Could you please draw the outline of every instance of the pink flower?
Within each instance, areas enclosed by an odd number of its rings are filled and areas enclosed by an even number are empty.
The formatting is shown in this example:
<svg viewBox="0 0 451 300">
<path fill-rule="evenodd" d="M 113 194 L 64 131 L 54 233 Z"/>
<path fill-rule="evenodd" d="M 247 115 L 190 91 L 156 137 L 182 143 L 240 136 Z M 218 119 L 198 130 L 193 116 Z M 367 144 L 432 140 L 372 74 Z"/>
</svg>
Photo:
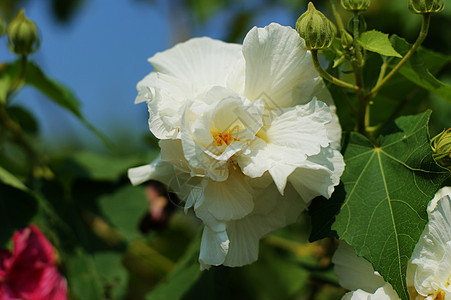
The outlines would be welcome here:
<svg viewBox="0 0 451 300">
<path fill-rule="evenodd" d="M 14 248 L 12 253 L 5 250 L 0 250 L 0 300 L 67 300 L 67 284 L 65 279 L 60 274 L 57 268 L 53 247 L 43 234 L 35 225 L 31 226 L 16 232 L 13 237 Z"/>
</svg>

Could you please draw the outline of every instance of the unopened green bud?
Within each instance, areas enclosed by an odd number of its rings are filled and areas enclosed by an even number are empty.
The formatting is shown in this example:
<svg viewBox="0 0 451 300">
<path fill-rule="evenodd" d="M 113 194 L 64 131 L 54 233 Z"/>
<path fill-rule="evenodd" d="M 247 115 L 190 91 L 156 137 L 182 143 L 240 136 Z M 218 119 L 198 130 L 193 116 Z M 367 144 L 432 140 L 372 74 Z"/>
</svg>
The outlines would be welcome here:
<svg viewBox="0 0 451 300">
<path fill-rule="evenodd" d="M 300 16 L 296 23 L 296 29 L 299 35 L 305 40 L 306 48 L 309 50 L 317 50 L 326 49 L 330 47 L 336 35 L 336 29 L 334 24 L 323 14 L 315 8 L 312 2 L 309 2 L 308 9 L 305 13 Z"/>
<path fill-rule="evenodd" d="M 409 4 L 408 4 L 410 11 L 416 14 L 431 14 L 438 13 L 444 10 L 445 6 L 445 1 L 443 0 L 409 0 Z"/>
<path fill-rule="evenodd" d="M 341 0 L 341 4 L 343 8 L 349 11 L 358 12 L 367 10 L 370 5 L 370 0 Z"/>
<path fill-rule="evenodd" d="M 344 49 L 348 49 L 352 47 L 353 45 L 353 37 L 345 30 L 343 29 L 339 32 L 341 32 L 341 42 Z"/>
<path fill-rule="evenodd" d="M 38 29 L 34 22 L 27 18 L 23 9 L 18 12 L 18 13 L 11 21 L 8 25 L 7 30 L 8 40 L 11 51 L 17 54 L 22 55 L 28 55 L 36 51 L 39 47 Z"/>
<path fill-rule="evenodd" d="M 436 162 L 440 165 L 451 170 L 451 129 L 447 129 L 449 130 L 445 130 L 431 140 L 431 146 L 433 150 L 433 156 Z"/>
</svg>

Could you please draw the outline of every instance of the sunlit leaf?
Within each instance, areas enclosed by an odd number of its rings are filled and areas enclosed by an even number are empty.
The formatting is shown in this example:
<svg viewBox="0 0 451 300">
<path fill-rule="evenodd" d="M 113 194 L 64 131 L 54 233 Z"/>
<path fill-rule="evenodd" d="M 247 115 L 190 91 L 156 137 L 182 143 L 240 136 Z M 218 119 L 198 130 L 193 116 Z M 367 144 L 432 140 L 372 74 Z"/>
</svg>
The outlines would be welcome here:
<svg viewBox="0 0 451 300">
<path fill-rule="evenodd" d="M 387 56 L 402 57 L 393 47 L 389 39 L 387 34 L 374 30 L 371 31 L 368 31 L 361 34 L 358 41 L 361 46 L 367 50 L 378 53 L 382 55 Z"/>
</svg>

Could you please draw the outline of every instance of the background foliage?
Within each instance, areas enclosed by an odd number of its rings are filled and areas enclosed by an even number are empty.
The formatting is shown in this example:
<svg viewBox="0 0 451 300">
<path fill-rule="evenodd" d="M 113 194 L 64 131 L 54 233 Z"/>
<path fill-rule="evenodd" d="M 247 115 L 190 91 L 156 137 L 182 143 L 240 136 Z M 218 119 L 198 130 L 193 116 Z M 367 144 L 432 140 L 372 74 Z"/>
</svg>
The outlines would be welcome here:
<svg viewBox="0 0 451 300">
<path fill-rule="evenodd" d="M 412 155 L 431 158 L 428 145 L 410 147 L 409 141 L 428 138 L 427 127 L 433 136 L 443 129 L 451 126 L 451 89 L 444 83 L 451 82 L 451 39 L 451 7 L 432 19 L 431 33 L 414 59 L 380 91 L 372 107 L 372 119 L 375 124 L 400 115 L 421 115 L 397 119 L 398 133 L 386 133 L 376 148 L 356 133 L 346 136 L 345 159 L 350 171 L 344 175 L 343 182 L 331 200 L 316 199 L 309 213 L 302 215 L 297 223 L 265 238 L 261 244 L 259 261 L 243 268 L 218 267 L 206 272 L 199 272 L 198 258 L 200 223 L 192 216 L 177 208 L 168 220 L 159 224 L 146 222 L 149 214 L 148 192 L 153 186 L 132 187 L 125 176 L 129 167 L 148 163 L 158 155 L 159 150 L 149 132 L 140 146 L 123 153 L 124 140 L 104 137 L 80 112 L 81 102 L 70 88 L 49 77 L 31 58 L 26 67 L 25 85 L 35 89 L 70 112 L 105 142 L 106 146 L 99 153 L 71 144 L 49 154 L 40 141 L 39 123 L 26 105 L 18 105 L 13 101 L 1 104 L 4 113 L 20 130 L 13 130 L 2 123 L 0 130 L 0 248 L 10 247 L 10 239 L 14 231 L 33 222 L 40 227 L 58 251 L 62 273 L 68 278 L 71 299 L 185 299 L 198 298 L 277 299 L 339 299 L 344 292 L 338 285 L 330 260 L 336 245 L 335 234 L 356 245 L 364 243 L 353 239 L 358 233 L 351 230 L 366 230 L 371 224 L 368 217 L 358 219 L 368 221 L 367 226 L 348 230 L 343 211 L 334 219 L 345 198 L 351 212 L 356 205 L 349 193 L 365 193 L 370 187 L 356 184 L 355 176 L 363 173 L 353 163 L 355 146 L 362 147 L 366 155 L 361 157 L 372 169 L 367 176 L 385 176 L 391 180 L 389 186 L 381 187 L 380 193 L 401 193 L 419 201 L 412 211 L 426 222 L 424 207 L 446 176 L 432 161 L 424 160 L 422 165 L 409 164 Z M 223 39 L 239 43 L 257 19 L 275 7 L 282 7 L 296 18 L 306 9 L 306 1 L 170 0 L 173 27 L 172 38 L 173 42 L 188 38 L 193 31 L 209 27 L 213 19 L 224 14 L 229 15 Z M 369 27 L 392 34 L 391 41 L 396 51 L 405 54 L 409 42 L 415 39 L 419 24 L 418 17 L 408 12 L 405 1 L 375 1 L 365 15 Z M 330 85 L 343 129 L 350 132 L 354 129 L 355 119 L 349 104 L 357 101 L 356 96 Z M 52 0 L 50 7 L 56 19 L 63 24 L 77 17 L 88 0 Z M 20 68 L 19 60 L 4 62 L 0 67 L 0 100 L 4 99 Z M 369 62 L 364 70 L 368 84 L 376 80 L 381 60 L 375 53 L 367 52 Z M 0 2 L 0 12 L 9 20 L 26 1 L 7 0 Z M 323 56 L 330 60 L 328 71 L 347 79 L 347 67 L 332 68 L 336 53 L 325 52 Z M 405 186 L 403 191 L 393 189 L 398 177 L 415 179 L 416 186 Z M 333 19 L 327 1 L 314 1 L 315 5 Z M 377 255 L 381 249 L 375 248 L 368 252 L 362 247 L 357 253 L 368 258 Z M 380 211 L 376 222 L 390 226 L 386 211 Z M 404 156 L 405 169 L 393 164 L 393 157 Z M 406 228 L 406 235 L 420 235 L 422 228 Z M 401 284 L 402 273 L 390 273 L 389 277 Z M 325 211 L 330 217 L 326 227 L 317 217 L 324 218 Z M 404 206 L 389 208 L 385 209 L 409 213 Z M 404 260 L 411 248 L 398 255 Z M 177 201 L 172 198 L 170 205 L 177 207 Z M 428 107 L 433 111 L 429 124 Z M 157 1 L 146 1 L 155 6 Z"/>
</svg>

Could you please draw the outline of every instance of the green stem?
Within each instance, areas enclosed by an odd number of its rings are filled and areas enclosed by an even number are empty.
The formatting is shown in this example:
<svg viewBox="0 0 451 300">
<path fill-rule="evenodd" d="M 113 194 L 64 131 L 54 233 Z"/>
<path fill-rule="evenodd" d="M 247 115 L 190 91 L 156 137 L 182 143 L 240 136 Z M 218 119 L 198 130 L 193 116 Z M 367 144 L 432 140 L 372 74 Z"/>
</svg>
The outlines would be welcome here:
<svg viewBox="0 0 451 300">
<path fill-rule="evenodd" d="M 315 68 L 321 77 L 338 86 L 339 86 L 357 91 L 358 87 L 354 85 L 347 82 L 341 80 L 331 75 L 324 70 L 321 66 L 319 62 L 318 55 L 318 50 L 311 50 L 312 56 L 312 60 Z"/>
<path fill-rule="evenodd" d="M 430 14 L 422 14 L 423 18 L 421 30 L 419 35 L 417 39 L 412 47 L 401 60 L 390 72 L 390 73 L 377 83 L 375 87 L 371 90 L 370 94 L 371 98 L 374 98 L 383 85 L 395 75 L 401 68 L 411 57 L 423 42 L 428 34 L 430 22 Z"/>
<path fill-rule="evenodd" d="M 22 55 L 20 61 L 20 68 L 19 73 L 17 77 L 15 77 L 8 90 L 6 96 L 6 103 L 9 103 L 9 101 L 11 97 L 21 85 L 25 77 L 26 71 L 27 61 L 27 57 L 26 55 Z"/>
<path fill-rule="evenodd" d="M 338 12 L 336 4 L 336 0 L 330 0 L 330 2 L 333 14 L 339 30 L 338 29 L 339 35 L 341 34 L 341 30 L 345 30 L 344 24 L 340 15 Z"/>
<path fill-rule="evenodd" d="M 358 43 L 359 35 L 359 22 L 358 13 L 355 13 L 353 19 L 353 34 L 354 38 L 355 58 L 352 64 L 355 76 L 356 85 L 358 88 L 356 92 L 358 100 L 357 123 L 357 131 L 363 135 L 368 136 L 367 128 L 370 126 L 370 118 L 369 99 L 367 95 L 364 91 L 363 68 L 364 63 L 361 50 L 360 44 Z"/>
</svg>

